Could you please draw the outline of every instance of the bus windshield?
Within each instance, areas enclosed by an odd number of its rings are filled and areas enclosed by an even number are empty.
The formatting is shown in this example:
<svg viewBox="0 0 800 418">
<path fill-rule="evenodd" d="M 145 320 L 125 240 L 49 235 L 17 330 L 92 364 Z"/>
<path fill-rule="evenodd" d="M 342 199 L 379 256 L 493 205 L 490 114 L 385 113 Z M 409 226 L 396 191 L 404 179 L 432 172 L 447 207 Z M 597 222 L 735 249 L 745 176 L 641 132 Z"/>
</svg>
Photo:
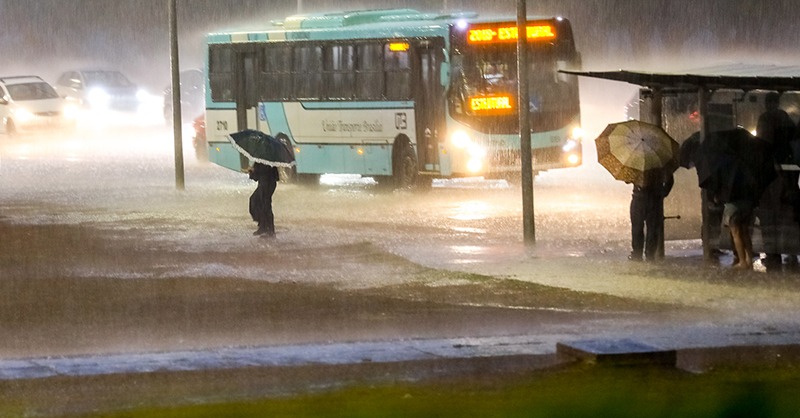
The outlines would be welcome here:
<svg viewBox="0 0 800 418">
<path fill-rule="evenodd" d="M 516 127 L 516 119 L 518 103 L 516 52 L 513 44 L 500 47 L 467 48 L 462 54 L 453 58 L 454 69 L 451 90 L 453 94 L 451 112 L 453 116 L 462 120 L 477 128 L 491 126 L 492 131 L 513 131 Z M 528 76 L 529 111 L 532 117 L 557 124 L 563 124 L 563 118 L 572 117 L 578 107 L 577 98 L 577 81 L 575 77 L 560 74 L 557 70 L 568 66 L 567 61 L 560 61 L 551 50 L 530 45 L 528 55 L 527 78 Z"/>
</svg>

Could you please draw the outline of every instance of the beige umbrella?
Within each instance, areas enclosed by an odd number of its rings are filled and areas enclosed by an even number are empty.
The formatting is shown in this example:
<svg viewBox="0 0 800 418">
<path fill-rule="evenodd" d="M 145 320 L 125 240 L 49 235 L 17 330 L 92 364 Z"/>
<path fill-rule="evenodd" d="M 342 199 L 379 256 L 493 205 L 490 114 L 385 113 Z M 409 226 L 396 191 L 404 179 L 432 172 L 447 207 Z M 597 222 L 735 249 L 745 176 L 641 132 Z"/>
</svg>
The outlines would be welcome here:
<svg viewBox="0 0 800 418">
<path fill-rule="evenodd" d="M 660 181 L 662 171 L 674 172 L 679 164 L 679 144 L 658 126 L 636 120 L 631 120 L 624 122 L 609 124 L 595 141 L 599 163 L 609 171 L 615 179 L 643 187 L 648 186 L 651 181 Z"/>
</svg>

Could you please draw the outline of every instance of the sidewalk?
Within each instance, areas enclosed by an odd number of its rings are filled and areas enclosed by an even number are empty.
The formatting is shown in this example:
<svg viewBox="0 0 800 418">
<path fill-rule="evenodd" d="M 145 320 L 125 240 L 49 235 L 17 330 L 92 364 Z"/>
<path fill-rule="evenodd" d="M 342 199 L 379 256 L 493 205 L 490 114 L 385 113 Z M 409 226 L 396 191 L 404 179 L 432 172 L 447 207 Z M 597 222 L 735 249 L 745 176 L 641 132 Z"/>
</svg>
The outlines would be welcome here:
<svg viewBox="0 0 800 418">
<path fill-rule="evenodd" d="M 323 366 L 353 366 L 361 364 L 424 363 L 457 360 L 461 369 L 472 361 L 477 364 L 492 359 L 515 359 L 518 365 L 527 364 L 531 367 L 540 368 L 575 360 L 568 358 L 553 359 L 557 355 L 556 344 L 576 342 L 575 335 L 521 335 L 517 336 L 412 340 L 250 347 L 236 347 L 202 350 L 124 354 L 14 359 L 0 360 L 0 380 L 37 379 L 61 376 L 89 376 L 162 372 L 178 372 L 259 368 L 283 368 Z M 612 341 L 630 340 L 665 350 L 675 350 L 678 354 L 677 367 L 697 371 L 732 361 L 768 362 L 789 361 L 800 355 L 800 324 L 786 324 L 765 329 L 763 325 L 703 326 L 641 331 L 637 334 L 620 334 L 606 333 L 581 336 L 581 340 Z"/>
</svg>

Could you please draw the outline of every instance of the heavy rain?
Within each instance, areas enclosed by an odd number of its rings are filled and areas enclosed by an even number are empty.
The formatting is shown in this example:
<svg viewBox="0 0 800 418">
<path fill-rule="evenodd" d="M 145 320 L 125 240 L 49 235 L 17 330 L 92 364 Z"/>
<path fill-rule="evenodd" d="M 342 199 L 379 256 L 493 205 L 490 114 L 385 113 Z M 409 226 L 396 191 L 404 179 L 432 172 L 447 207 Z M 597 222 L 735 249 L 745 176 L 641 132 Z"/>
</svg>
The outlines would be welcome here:
<svg viewBox="0 0 800 418">
<path fill-rule="evenodd" d="M 276 238 L 256 238 L 247 202 L 256 185 L 246 174 L 217 165 L 193 142 L 198 114 L 183 114 L 184 191 L 176 187 L 173 131 L 164 93 L 171 81 L 167 1 L 1 0 L 0 77 L 37 76 L 56 86 L 64 74 L 92 69 L 118 70 L 137 88 L 138 108 L 124 111 L 78 109 L 73 124 L 54 130 L 0 134 L 0 381 L 0 416 L 69 414 L 129 408 L 146 402 L 116 393 L 118 400 L 97 400 L 85 394 L 73 401 L 41 401 L 13 384 L 24 381 L 50 378 L 95 373 L 60 370 L 45 359 L 90 359 L 98 375 L 110 375 L 120 368 L 133 377 L 153 370 L 120 367 L 150 353 L 187 353 L 161 370 L 188 370 L 227 350 L 289 347 L 291 357 L 309 355 L 308 364 L 330 364 L 331 358 L 314 358 L 314 349 L 341 344 L 379 343 L 383 354 L 359 353 L 355 363 L 406 360 L 398 347 L 411 342 L 440 342 L 449 347 L 478 347 L 479 356 L 550 355 L 560 342 L 592 339 L 633 340 L 670 350 L 748 346 L 793 346 L 800 337 L 800 281 L 792 268 L 770 273 L 757 260 L 752 271 L 734 271 L 729 249 L 713 265 L 704 259 L 699 230 L 679 226 L 699 210 L 693 203 L 667 205 L 665 259 L 655 263 L 631 263 L 630 185 L 616 180 L 598 163 L 594 140 L 609 123 L 624 121 L 640 86 L 579 76 L 581 127 L 584 133 L 581 166 L 538 171 L 534 181 L 535 245 L 524 243 L 520 182 L 480 176 L 434 179 L 429 190 L 387 190 L 376 177 L 356 174 L 322 174 L 318 186 L 280 181 L 273 197 Z M 564 16 L 571 21 L 582 69 L 667 72 L 735 62 L 790 66 L 800 37 L 795 29 L 800 11 L 790 0 L 683 1 L 527 1 L 528 16 Z M 206 34 L 265 30 L 288 15 L 385 7 L 368 1 L 177 0 L 180 70 L 205 70 Z M 515 1 L 396 1 L 391 6 L 446 13 L 468 11 L 515 20 Z M 164 396 L 152 404 L 181 405 L 221 400 L 214 393 Z M 277 387 L 274 392 L 246 388 L 229 399 L 255 398 L 298 389 Z M 705 358 L 684 368 L 700 372 L 716 363 Z M 676 194 L 699 195 L 700 188 L 688 181 Z M 266 354 L 248 359 L 259 366 L 274 360 Z M 697 179 L 692 171 L 679 167 L 676 175 Z"/>
</svg>

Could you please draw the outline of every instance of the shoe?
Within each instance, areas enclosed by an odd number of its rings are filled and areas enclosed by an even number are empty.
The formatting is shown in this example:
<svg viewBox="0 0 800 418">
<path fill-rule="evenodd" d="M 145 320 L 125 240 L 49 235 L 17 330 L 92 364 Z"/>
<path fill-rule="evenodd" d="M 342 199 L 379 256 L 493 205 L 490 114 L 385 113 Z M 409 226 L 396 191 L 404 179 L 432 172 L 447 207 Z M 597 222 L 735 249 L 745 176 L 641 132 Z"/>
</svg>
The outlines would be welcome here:
<svg viewBox="0 0 800 418">
<path fill-rule="evenodd" d="M 721 251 L 720 249 L 714 248 L 715 249 L 710 249 L 709 254 L 712 256 L 717 257 L 725 255 L 725 252 Z"/>
<path fill-rule="evenodd" d="M 265 229 L 262 229 L 260 228 L 254 232 L 253 233 L 254 236 L 260 236 L 268 233 L 269 232 Z"/>
<path fill-rule="evenodd" d="M 642 257 L 643 256 L 632 253 L 627 257 L 629 259 L 627 260 L 639 262 L 643 261 Z"/>
<path fill-rule="evenodd" d="M 260 234 L 260 238 L 267 239 L 272 239 L 276 237 L 276 234 L 273 232 L 265 232 L 262 234 Z"/>
</svg>

